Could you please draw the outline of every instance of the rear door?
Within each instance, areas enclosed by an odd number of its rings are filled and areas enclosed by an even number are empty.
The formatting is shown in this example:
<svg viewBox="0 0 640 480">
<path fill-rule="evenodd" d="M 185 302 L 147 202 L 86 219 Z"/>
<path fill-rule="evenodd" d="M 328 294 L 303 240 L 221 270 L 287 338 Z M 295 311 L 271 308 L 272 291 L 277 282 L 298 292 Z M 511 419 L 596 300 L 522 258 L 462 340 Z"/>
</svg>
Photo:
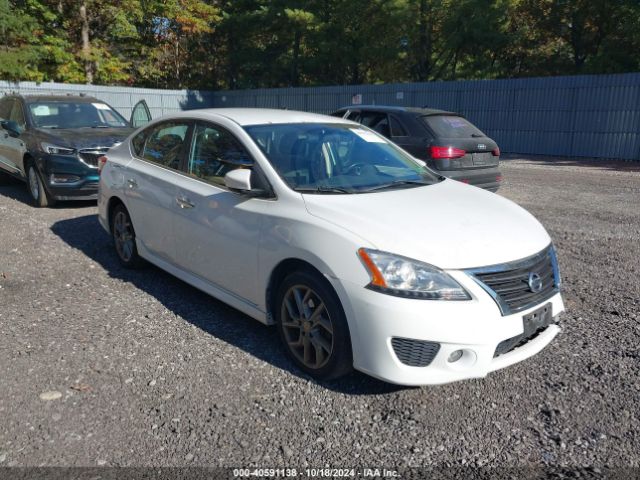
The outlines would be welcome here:
<svg viewBox="0 0 640 480">
<path fill-rule="evenodd" d="M 434 136 L 433 146 L 450 147 L 465 151 L 463 156 L 451 159 L 445 159 L 441 161 L 436 160 L 436 167 L 440 170 L 454 170 L 493 167 L 498 166 L 499 158 L 496 143 L 462 116 L 446 114 L 422 116 L 422 120 Z"/>
<path fill-rule="evenodd" d="M 160 123 L 140 132 L 132 141 L 135 152 L 132 160 L 127 165 L 124 177 L 127 206 L 134 224 L 138 241 L 152 254 L 174 264 L 176 259 L 173 219 L 176 209 L 177 183 L 183 175 L 181 171 L 183 160 L 188 148 L 188 139 L 193 122 L 189 120 L 174 120 Z"/>
<path fill-rule="evenodd" d="M 388 119 L 391 135 L 391 140 L 416 158 L 426 159 L 428 151 L 426 144 L 428 144 L 424 136 L 417 136 L 411 132 L 411 124 L 408 123 L 409 120 L 416 121 L 407 115 L 401 115 L 389 114 Z"/>
</svg>

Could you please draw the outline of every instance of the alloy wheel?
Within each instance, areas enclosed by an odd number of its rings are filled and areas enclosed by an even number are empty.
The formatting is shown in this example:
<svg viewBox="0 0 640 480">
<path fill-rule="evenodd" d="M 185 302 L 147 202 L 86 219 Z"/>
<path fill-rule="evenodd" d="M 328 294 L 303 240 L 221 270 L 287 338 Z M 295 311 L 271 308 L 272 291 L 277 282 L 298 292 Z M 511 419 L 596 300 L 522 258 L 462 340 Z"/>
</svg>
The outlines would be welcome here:
<svg viewBox="0 0 640 480">
<path fill-rule="evenodd" d="M 114 216 L 113 229 L 113 233 L 116 250 L 121 259 L 125 262 L 129 262 L 133 258 L 135 237 L 132 226 L 129 218 L 126 212 L 122 211 L 118 211 Z"/>
<path fill-rule="evenodd" d="M 333 350 L 333 325 L 327 309 L 323 300 L 313 289 L 304 285 L 294 285 L 285 293 L 281 307 L 281 320 L 285 340 L 292 354 L 309 369 L 319 369 L 326 365 L 331 357 Z"/>
</svg>

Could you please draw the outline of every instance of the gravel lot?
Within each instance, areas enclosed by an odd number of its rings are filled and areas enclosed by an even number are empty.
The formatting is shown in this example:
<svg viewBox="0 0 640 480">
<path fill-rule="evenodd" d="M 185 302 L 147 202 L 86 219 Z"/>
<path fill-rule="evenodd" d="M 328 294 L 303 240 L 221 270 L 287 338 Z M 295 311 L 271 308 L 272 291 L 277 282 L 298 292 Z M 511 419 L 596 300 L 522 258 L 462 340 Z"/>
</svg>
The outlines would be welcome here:
<svg viewBox="0 0 640 480">
<path fill-rule="evenodd" d="M 98 225 L 95 203 L 75 203 L 45 210 L 30 208 L 23 184 L 0 186 L 0 466 L 186 466 L 393 467 L 442 465 L 640 467 L 640 169 L 629 164 L 516 159 L 503 162 L 504 186 L 499 193 L 529 209 L 545 224 L 558 246 L 566 306 L 562 334 L 540 355 L 483 379 L 430 388 L 398 388 L 355 373 L 340 382 L 318 384 L 296 371 L 281 352 L 275 329 L 265 327 L 152 266 L 136 273 L 119 268 L 107 236 Z"/>
</svg>

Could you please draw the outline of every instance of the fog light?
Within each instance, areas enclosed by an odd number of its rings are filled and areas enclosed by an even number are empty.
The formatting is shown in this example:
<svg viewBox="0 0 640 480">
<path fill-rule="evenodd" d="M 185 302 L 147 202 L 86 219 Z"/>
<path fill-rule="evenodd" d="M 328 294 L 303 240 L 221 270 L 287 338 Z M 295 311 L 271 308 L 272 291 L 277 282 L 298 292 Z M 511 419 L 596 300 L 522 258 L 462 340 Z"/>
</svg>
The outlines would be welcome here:
<svg viewBox="0 0 640 480">
<path fill-rule="evenodd" d="M 75 175 L 54 173 L 50 175 L 50 184 L 65 184 L 74 183 L 80 180 L 80 177 Z"/>
<path fill-rule="evenodd" d="M 456 362 L 462 358 L 463 354 L 463 350 L 455 350 L 449 355 L 448 360 L 449 363 L 453 363 Z"/>
</svg>

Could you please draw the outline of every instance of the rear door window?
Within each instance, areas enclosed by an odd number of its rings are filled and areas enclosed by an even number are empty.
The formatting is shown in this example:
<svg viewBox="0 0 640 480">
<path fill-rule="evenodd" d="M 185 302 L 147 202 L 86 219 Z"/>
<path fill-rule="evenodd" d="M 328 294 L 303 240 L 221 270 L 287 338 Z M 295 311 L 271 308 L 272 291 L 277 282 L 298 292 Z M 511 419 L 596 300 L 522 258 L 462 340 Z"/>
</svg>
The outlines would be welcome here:
<svg viewBox="0 0 640 480">
<path fill-rule="evenodd" d="M 347 117 L 346 116 L 347 119 L 352 121 L 359 122 L 360 120 L 360 112 L 358 111 L 351 111 Z"/>
<path fill-rule="evenodd" d="M 423 116 L 422 119 L 435 134 L 437 137 L 446 138 L 461 138 L 484 137 L 485 134 L 463 117 L 451 115 L 433 115 L 431 116 Z"/>
<path fill-rule="evenodd" d="M 359 122 L 360 123 L 368 127 L 373 129 L 377 124 L 384 120 L 386 121 L 386 114 L 377 112 L 362 112 Z"/>
<path fill-rule="evenodd" d="M 401 137 L 408 136 L 407 132 L 401 124 L 399 120 L 393 116 L 389 116 L 389 120 L 391 132 L 392 137 Z"/>
<path fill-rule="evenodd" d="M 182 157 L 185 147 L 188 142 L 185 140 L 190 126 L 189 122 L 177 122 L 166 122 L 151 128 L 153 129 L 147 138 L 142 153 L 142 158 L 152 162 L 172 169 L 179 170 Z M 134 138 L 133 148 L 136 149 L 136 143 Z"/>
<path fill-rule="evenodd" d="M 389 124 L 389 119 L 386 113 L 376 112 L 362 112 L 359 122 L 386 137 L 389 138 L 391 137 L 391 132 Z"/>
</svg>

